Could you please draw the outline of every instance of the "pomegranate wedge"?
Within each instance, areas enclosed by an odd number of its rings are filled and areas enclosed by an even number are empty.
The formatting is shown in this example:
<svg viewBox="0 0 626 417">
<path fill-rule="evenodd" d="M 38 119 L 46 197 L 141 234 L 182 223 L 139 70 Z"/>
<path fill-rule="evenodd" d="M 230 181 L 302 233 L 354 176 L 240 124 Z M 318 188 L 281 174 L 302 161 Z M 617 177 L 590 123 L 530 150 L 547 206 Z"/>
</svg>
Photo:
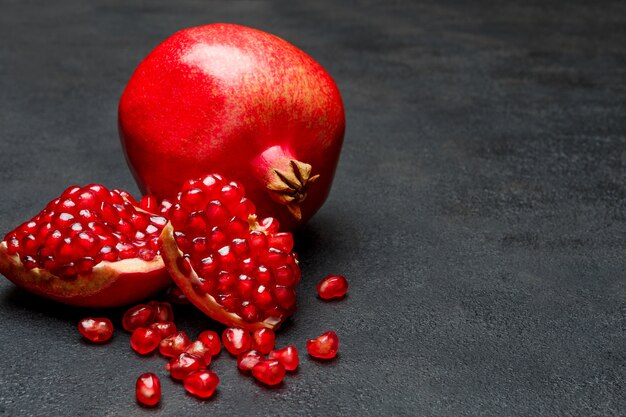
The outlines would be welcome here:
<svg viewBox="0 0 626 417">
<path fill-rule="evenodd" d="M 254 204 L 245 197 L 242 186 L 235 182 L 230 182 L 219 175 L 213 174 L 200 179 L 187 181 L 167 212 L 170 222 L 164 229 L 159 240 L 159 245 L 165 264 L 177 285 L 191 302 L 210 317 L 228 326 L 252 330 L 263 327 L 274 329 L 295 310 L 296 297 L 295 287 L 301 277 L 296 256 L 293 252 L 293 238 L 291 234 L 278 232 L 278 222 L 271 218 L 257 222 Z"/>
<path fill-rule="evenodd" d="M 93 184 L 84 187 L 74 186 L 69 188 L 32 219 L 8 233 L 0 245 L 0 272 L 15 284 L 36 294 L 68 304 L 95 307 L 110 307 L 128 304 L 150 296 L 167 286 L 171 281 L 158 251 L 158 237 L 167 221 L 164 217 L 146 211 L 141 207 L 148 207 L 153 199 L 148 197 L 137 203 L 127 192 L 116 190 L 109 191 L 102 185 Z"/>
</svg>

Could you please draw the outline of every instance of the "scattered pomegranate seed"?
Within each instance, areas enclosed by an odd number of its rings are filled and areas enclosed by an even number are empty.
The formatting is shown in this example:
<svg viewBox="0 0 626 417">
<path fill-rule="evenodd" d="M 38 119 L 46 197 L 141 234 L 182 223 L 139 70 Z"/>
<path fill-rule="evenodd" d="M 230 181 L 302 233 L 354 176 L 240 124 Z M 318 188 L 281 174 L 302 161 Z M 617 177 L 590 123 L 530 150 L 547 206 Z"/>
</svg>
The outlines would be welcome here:
<svg viewBox="0 0 626 417">
<path fill-rule="evenodd" d="M 237 359 L 237 364 L 238 368 L 242 371 L 249 371 L 258 363 L 263 360 L 263 356 L 260 351 L 251 350 L 246 352 L 239 355 Z"/>
<path fill-rule="evenodd" d="M 165 368 L 170 373 L 171 377 L 178 380 L 182 380 L 187 375 L 193 371 L 205 369 L 207 365 L 201 357 L 184 352 L 179 355 L 171 359 L 169 363 L 166 364 Z"/>
<path fill-rule="evenodd" d="M 198 370 L 190 373 L 185 377 L 183 383 L 186 390 L 191 394 L 200 398 L 208 398 L 212 396 L 219 383 L 219 378 L 217 374 L 209 370 Z"/>
<path fill-rule="evenodd" d="M 174 357 L 184 352 L 184 351 L 190 343 L 190 341 L 187 335 L 184 331 L 178 331 L 178 332 L 161 340 L 159 347 L 159 351 L 161 355 L 168 357 Z"/>
<path fill-rule="evenodd" d="M 327 275 L 317 286 L 317 291 L 320 297 L 321 298 L 326 300 L 331 299 L 336 299 L 344 297 L 348 289 L 348 282 L 344 276 L 338 275 Z"/>
<path fill-rule="evenodd" d="M 275 344 L 275 334 L 272 330 L 265 328 L 261 329 L 258 329 L 253 332 L 251 336 L 252 338 L 251 347 L 256 350 L 263 354 L 267 354 L 274 348 Z"/>
<path fill-rule="evenodd" d="M 192 354 L 201 357 L 205 362 L 207 366 L 211 363 L 212 357 L 210 348 L 205 345 L 202 341 L 198 340 L 191 343 L 185 350 L 186 353 Z"/>
<path fill-rule="evenodd" d="M 148 328 L 155 330 L 159 333 L 161 340 L 176 333 L 176 326 L 173 322 L 169 321 L 163 322 L 156 322 L 151 324 Z"/>
<path fill-rule="evenodd" d="M 236 356 L 250 349 L 251 342 L 251 338 L 249 333 L 243 329 L 237 328 L 227 328 L 222 335 L 222 341 L 227 351 L 232 354 Z"/>
<path fill-rule="evenodd" d="M 133 350 L 142 355 L 145 355 L 153 351 L 158 347 L 161 340 L 160 334 L 157 330 L 141 327 L 134 330 L 130 338 L 130 343 Z"/>
<path fill-rule="evenodd" d="M 125 313 L 122 319 L 122 323 L 123 327 L 126 331 L 131 332 L 140 327 L 147 327 L 155 321 L 154 310 L 149 306 L 144 304 L 140 304 L 135 306 L 128 309 Z"/>
<path fill-rule="evenodd" d="M 256 364 L 252 369 L 252 373 L 255 378 L 259 381 L 267 385 L 276 385 L 280 383 L 283 379 L 285 375 L 285 369 L 283 365 L 277 360 L 264 360 Z"/>
<path fill-rule="evenodd" d="M 317 338 L 309 340 L 306 343 L 307 350 L 310 355 L 316 358 L 325 359 L 330 359 L 336 356 L 339 346 L 339 341 L 335 331 L 328 331 Z"/>
<path fill-rule="evenodd" d="M 210 349 L 212 357 L 219 354 L 221 350 L 221 344 L 219 335 L 215 331 L 207 330 L 199 334 L 198 339 L 200 341 Z"/>
<path fill-rule="evenodd" d="M 96 343 L 102 343 L 110 340 L 113 333 L 113 323 L 107 318 L 83 318 L 78 325 L 78 329 L 82 336 L 91 342 Z"/>
<path fill-rule="evenodd" d="M 167 302 L 151 301 L 148 304 L 149 307 L 151 307 L 154 313 L 154 320 L 162 322 L 169 321 L 174 321 L 174 316 L 172 308 L 170 303 Z"/>
<path fill-rule="evenodd" d="M 159 377 L 153 373 L 145 373 L 140 375 L 136 383 L 136 398 L 139 403 L 145 406 L 152 407 L 159 403 L 161 395 L 161 387 Z"/>
<path fill-rule="evenodd" d="M 298 367 L 299 363 L 299 359 L 297 350 L 295 346 L 289 346 L 277 350 L 273 350 L 269 353 L 268 358 L 278 360 L 284 366 L 287 371 L 293 371 Z"/>
</svg>

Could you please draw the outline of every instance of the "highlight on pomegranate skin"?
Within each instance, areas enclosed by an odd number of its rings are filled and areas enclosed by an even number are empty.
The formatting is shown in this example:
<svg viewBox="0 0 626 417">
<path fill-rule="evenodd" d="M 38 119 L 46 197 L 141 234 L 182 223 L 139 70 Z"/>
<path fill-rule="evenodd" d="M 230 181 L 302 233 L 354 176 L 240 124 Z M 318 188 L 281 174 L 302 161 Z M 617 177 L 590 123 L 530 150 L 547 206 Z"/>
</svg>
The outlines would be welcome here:
<svg viewBox="0 0 626 417">
<path fill-rule="evenodd" d="M 118 306 L 146 297 L 165 287 L 170 280 L 164 267 L 158 248 L 158 238 L 167 221 L 163 216 L 147 212 L 142 208 L 150 205 L 148 197 L 137 203 L 128 193 L 118 190 L 110 191 L 101 185 L 92 184 L 84 187 L 72 186 L 65 190 L 60 197 L 53 200 L 37 215 L 7 234 L 0 244 L 0 272 L 17 285 L 43 296 L 70 304 L 98 307 Z"/>
<path fill-rule="evenodd" d="M 199 179 L 187 181 L 167 212 L 170 222 L 163 230 L 159 246 L 165 263 L 175 282 L 193 304 L 212 318 L 228 326 L 252 330 L 263 327 L 275 329 L 295 310 L 296 302 L 295 288 L 301 276 L 296 254 L 292 252 L 294 243 L 292 233 L 280 232 L 278 222 L 271 218 L 257 220 L 254 204 L 246 198 L 242 186 L 217 174 L 213 174 Z"/>
</svg>

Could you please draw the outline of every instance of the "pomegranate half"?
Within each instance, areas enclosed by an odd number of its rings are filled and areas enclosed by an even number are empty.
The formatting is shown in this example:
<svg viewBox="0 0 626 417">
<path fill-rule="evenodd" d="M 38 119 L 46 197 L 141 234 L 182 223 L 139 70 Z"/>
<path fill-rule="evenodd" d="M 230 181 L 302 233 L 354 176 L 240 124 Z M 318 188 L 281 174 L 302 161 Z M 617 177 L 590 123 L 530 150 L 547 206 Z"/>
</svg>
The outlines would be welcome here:
<svg viewBox="0 0 626 417">
<path fill-rule="evenodd" d="M 158 238 L 167 221 L 164 217 L 143 210 L 154 204 L 151 198 L 145 198 L 138 204 L 127 192 L 116 190 L 109 191 L 102 185 L 93 184 L 84 187 L 74 186 L 69 188 L 32 219 L 8 233 L 0 245 L 0 273 L 17 285 L 36 294 L 71 305 L 95 307 L 108 307 L 125 305 L 148 297 L 167 286 L 171 281 L 158 250 Z"/>
<path fill-rule="evenodd" d="M 210 317 L 228 326 L 250 330 L 265 328 L 275 329 L 295 310 L 296 300 L 295 288 L 301 276 L 296 255 L 292 252 L 294 243 L 291 233 L 278 231 L 278 222 L 271 217 L 257 222 L 254 204 L 246 198 L 242 186 L 217 174 L 212 174 L 202 178 L 187 181 L 168 211 L 169 222 L 162 231 L 159 244 L 163 259 L 174 281 L 192 303 Z"/>
<path fill-rule="evenodd" d="M 260 215 L 277 218 L 285 230 L 293 230 L 308 220 L 322 205 L 328 196 L 342 145 L 345 127 L 344 109 L 339 91 L 329 74 L 308 55 L 291 44 L 269 33 L 234 24 L 213 24 L 179 31 L 155 48 L 140 64 L 129 81 L 119 103 L 119 132 L 128 163 L 142 191 L 156 195 L 158 199 L 173 199 L 184 181 L 217 171 L 246 187 L 248 197 L 256 204 Z"/>
</svg>

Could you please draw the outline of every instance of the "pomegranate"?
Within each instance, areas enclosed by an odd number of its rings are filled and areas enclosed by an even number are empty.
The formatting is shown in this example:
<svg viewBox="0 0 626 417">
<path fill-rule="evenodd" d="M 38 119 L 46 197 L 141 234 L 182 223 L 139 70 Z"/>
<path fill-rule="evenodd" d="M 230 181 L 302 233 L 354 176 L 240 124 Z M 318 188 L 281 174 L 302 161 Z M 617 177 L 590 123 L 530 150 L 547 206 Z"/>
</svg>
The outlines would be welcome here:
<svg viewBox="0 0 626 417">
<path fill-rule="evenodd" d="M 79 331 L 84 338 L 94 343 L 103 343 L 109 341 L 113 333 L 113 323 L 107 318 L 86 318 L 81 320 L 80 321 L 78 327 Z"/>
<path fill-rule="evenodd" d="M 199 333 L 198 340 L 208 347 L 210 351 L 212 356 L 215 356 L 219 354 L 221 350 L 221 344 L 219 335 L 214 331 L 209 330 Z"/>
<path fill-rule="evenodd" d="M 224 346 L 229 353 L 236 356 L 249 350 L 251 345 L 251 337 L 249 333 L 242 329 L 238 328 L 226 328 L 222 335 L 222 339 Z"/>
<path fill-rule="evenodd" d="M 145 406 L 152 407 L 159 403 L 161 395 L 161 390 L 160 379 L 153 373 L 144 373 L 137 379 L 136 386 L 136 398 L 139 403 Z"/>
<path fill-rule="evenodd" d="M 130 340 L 131 348 L 141 355 L 146 355 L 150 353 L 156 349 L 159 345 L 161 341 L 161 336 L 160 331 L 149 328 L 140 327 L 135 329 L 131 335 Z"/>
<path fill-rule="evenodd" d="M 329 331 L 314 339 L 308 340 L 306 343 L 308 353 L 313 357 L 320 359 L 333 359 L 337 354 L 339 346 L 339 341 L 335 331 Z"/>
<path fill-rule="evenodd" d="M 295 288 L 301 276 L 296 255 L 292 252 L 294 239 L 290 233 L 278 232 L 279 224 L 270 217 L 257 222 L 254 205 L 245 197 L 242 186 L 235 182 L 230 182 L 219 175 L 213 174 L 200 179 L 187 181 L 168 211 L 170 223 L 165 227 L 159 240 L 159 246 L 165 263 L 174 281 L 194 305 L 212 318 L 226 325 L 251 330 L 264 327 L 274 329 L 295 310 L 296 297 Z"/>
<path fill-rule="evenodd" d="M 345 127 L 344 109 L 339 91 L 329 74 L 308 55 L 291 44 L 271 34 L 250 28 L 231 24 L 212 24 L 179 31 L 155 48 L 136 69 L 123 92 L 119 105 L 119 133 L 128 163 L 142 191 L 156 195 L 159 199 L 175 197 L 184 181 L 212 172 L 219 172 L 242 183 L 262 215 L 276 217 L 288 231 L 302 225 L 321 207 L 329 192 L 342 145 Z"/>
<path fill-rule="evenodd" d="M 72 305 L 98 307 L 108 307 L 124 305 L 147 297 L 166 287 L 171 281 L 158 252 L 157 239 L 167 221 L 164 217 L 147 212 L 127 192 L 116 190 L 109 191 L 102 185 L 93 184 L 84 187 L 72 186 L 51 202 L 36 216 L 7 234 L 0 244 L 0 272 L 17 285 L 36 294 Z M 144 206 L 149 198 L 142 200 Z"/>
<path fill-rule="evenodd" d="M 170 374 L 172 378 L 179 380 L 183 380 L 185 376 L 194 371 L 199 370 L 206 369 L 206 364 L 201 357 L 184 352 L 173 358 L 167 363 L 165 368 Z"/>
<path fill-rule="evenodd" d="M 249 351 L 239 354 L 237 358 L 237 365 L 240 370 L 245 372 L 252 370 L 253 367 L 263 359 L 263 355 L 261 352 L 254 350 L 249 350 Z"/>
<path fill-rule="evenodd" d="M 284 366 L 287 371 L 294 371 L 298 366 L 299 362 L 299 358 L 296 346 L 287 346 L 287 347 L 269 352 L 268 358 L 278 360 Z"/>
<path fill-rule="evenodd" d="M 251 345 L 252 349 L 255 349 L 263 354 L 267 354 L 274 348 L 275 342 L 275 335 L 273 331 L 266 328 L 261 328 L 263 329 L 258 329 L 252 332 L 251 337 L 252 338 Z"/>
<path fill-rule="evenodd" d="M 160 341 L 159 346 L 159 352 L 162 356 L 169 357 L 174 357 L 184 352 L 189 345 L 190 341 L 185 331 L 179 331 L 166 337 Z"/>
<path fill-rule="evenodd" d="M 344 276 L 338 275 L 329 275 L 317 284 L 317 291 L 320 297 L 325 300 L 336 299 L 344 297 L 347 292 L 348 288 L 348 282 Z"/>
<path fill-rule="evenodd" d="M 285 376 L 286 372 L 285 368 L 280 361 L 276 360 L 262 360 L 255 365 L 252 369 L 252 373 L 255 378 L 259 381 L 267 385 L 276 385 L 280 383 Z"/>
<path fill-rule="evenodd" d="M 217 374 L 209 370 L 199 370 L 190 373 L 183 379 L 184 388 L 191 394 L 200 398 L 208 398 L 212 396 L 219 383 L 219 378 Z"/>
</svg>

